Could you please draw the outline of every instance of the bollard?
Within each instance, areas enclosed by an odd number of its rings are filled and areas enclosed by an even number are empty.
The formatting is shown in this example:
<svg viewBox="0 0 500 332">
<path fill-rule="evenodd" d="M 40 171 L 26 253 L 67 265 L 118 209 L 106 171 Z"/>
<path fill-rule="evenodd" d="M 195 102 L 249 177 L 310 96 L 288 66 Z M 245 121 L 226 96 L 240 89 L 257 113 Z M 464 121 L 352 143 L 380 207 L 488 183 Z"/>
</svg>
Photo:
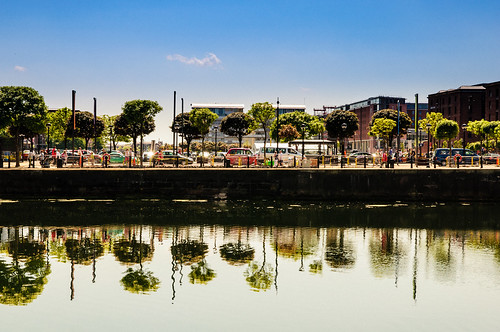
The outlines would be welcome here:
<svg viewBox="0 0 500 332">
<path fill-rule="evenodd" d="M 413 156 L 411 156 L 410 159 L 410 168 L 413 168 Z"/>
<path fill-rule="evenodd" d="M 250 166 L 249 156 L 247 154 L 247 168 L 251 167 Z"/>
<path fill-rule="evenodd" d="M 326 168 L 325 161 L 325 157 L 323 154 L 322 159 L 322 163 L 324 168 Z"/>
<path fill-rule="evenodd" d="M 295 169 L 296 165 L 296 156 L 294 156 L 294 160 L 293 158 L 294 162 L 293 166 Z"/>
<path fill-rule="evenodd" d="M 238 165 L 240 168 L 242 164 L 241 161 L 241 157 L 239 157 L 238 160 Z"/>
<path fill-rule="evenodd" d="M 358 159 L 359 158 L 355 157 L 355 169 L 357 167 L 357 163 Z"/>
<path fill-rule="evenodd" d="M 367 166 L 366 156 L 364 156 L 364 168 L 368 167 Z"/>
</svg>

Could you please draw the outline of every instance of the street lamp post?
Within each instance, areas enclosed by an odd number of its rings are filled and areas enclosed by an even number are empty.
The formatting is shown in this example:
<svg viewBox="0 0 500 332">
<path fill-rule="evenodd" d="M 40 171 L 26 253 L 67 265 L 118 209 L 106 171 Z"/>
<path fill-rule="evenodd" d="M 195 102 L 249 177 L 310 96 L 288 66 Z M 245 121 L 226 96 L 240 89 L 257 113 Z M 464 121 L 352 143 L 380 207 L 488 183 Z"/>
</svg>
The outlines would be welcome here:
<svg viewBox="0 0 500 332">
<path fill-rule="evenodd" d="M 47 152 L 49 151 L 50 143 L 50 131 L 51 123 L 47 123 Z"/>
<path fill-rule="evenodd" d="M 277 153 L 278 153 L 279 147 L 279 111 L 280 113 L 279 106 L 280 102 L 279 101 L 279 96 L 277 99 L 276 117 L 276 152 Z"/>
<path fill-rule="evenodd" d="M 306 124 L 302 123 L 301 125 L 302 133 L 302 158 L 304 158 L 305 154 L 305 143 L 304 138 L 305 140 L 305 134 Z"/>
<path fill-rule="evenodd" d="M 341 126 L 343 134 L 342 144 L 341 159 L 341 167 L 342 169 L 344 165 L 343 161 L 344 161 L 345 145 L 345 135 L 347 127 L 347 122 L 346 124 L 345 122 L 341 124 Z"/>
<path fill-rule="evenodd" d="M 467 124 L 462 124 L 463 136 L 463 143 L 462 141 L 463 148 L 462 159 L 465 155 L 466 143 L 466 137 L 465 133 L 467 128 Z"/>
<path fill-rule="evenodd" d="M 109 143 L 110 145 L 109 150 L 111 154 L 112 148 L 112 140 L 113 130 L 113 126 L 110 126 L 110 141 Z"/>
<path fill-rule="evenodd" d="M 215 131 L 215 158 L 217 155 L 217 134 L 218 126 L 214 126 L 213 128 Z"/>
<path fill-rule="evenodd" d="M 428 122 L 426 126 L 427 128 L 427 133 L 428 149 L 427 154 L 428 152 L 428 163 L 427 168 L 430 168 L 431 159 L 430 148 L 430 132 L 431 124 L 429 123 Z"/>
</svg>

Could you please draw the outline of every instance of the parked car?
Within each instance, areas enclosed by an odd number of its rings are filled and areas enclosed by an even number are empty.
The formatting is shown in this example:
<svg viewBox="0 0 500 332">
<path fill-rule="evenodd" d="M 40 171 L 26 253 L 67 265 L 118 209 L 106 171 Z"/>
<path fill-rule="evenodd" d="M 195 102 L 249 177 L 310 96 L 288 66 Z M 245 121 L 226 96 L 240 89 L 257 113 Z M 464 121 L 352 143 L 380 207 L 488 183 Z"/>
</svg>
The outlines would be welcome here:
<svg viewBox="0 0 500 332">
<path fill-rule="evenodd" d="M 353 152 L 348 155 L 348 158 L 349 162 L 353 162 L 363 163 L 366 157 L 366 159 L 367 163 L 371 163 L 375 160 L 378 161 L 377 156 L 375 153 L 362 152 L 356 151 L 358 152 Z M 340 156 L 338 160 L 340 161 Z"/>
<path fill-rule="evenodd" d="M 226 154 L 226 152 L 217 152 L 217 154 L 211 154 L 209 157 L 210 161 L 213 157 L 214 162 L 223 162 L 225 158 Z"/>
<path fill-rule="evenodd" d="M 194 160 L 192 158 L 170 151 L 164 150 L 155 153 L 152 158 L 152 161 L 154 165 L 174 164 L 177 162 L 182 165 L 193 164 Z"/>
<path fill-rule="evenodd" d="M 465 156 L 464 153 L 464 149 L 460 148 L 452 148 L 452 157 L 457 156 L 462 164 L 468 164 L 466 165 L 474 164 L 478 164 L 481 157 L 479 156 L 471 150 L 465 148 Z M 450 154 L 450 148 L 437 148 L 433 153 L 433 162 L 440 165 L 445 166 L 447 162 L 446 161 Z"/>
<path fill-rule="evenodd" d="M 250 149 L 246 148 L 233 148 L 229 149 L 226 155 L 226 161 L 227 165 L 249 165 L 247 164 L 253 165 L 256 163 L 257 157 Z"/>
<path fill-rule="evenodd" d="M 488 164 L 496 164 L 498 159 L 499 161 L 500 159 L 500 154 L 496 153 L 487 153 L 483 155 L 483 163 Z"/>
<path fill-rule="evenodd" d="M 295 158 L 302 158 L 302 154 L 298 152 L 298 151 L 291 147 L 283 146 L 279 146 L 277 152 L 282 154 L 282 160 L 286 162 L 286 161 L 293 160 L 295 156 Z M 274 157 L 276 153 L 276 146 L 266 146 L 265 150 L 266 154 L 266 158 L 274 158 Z M 264 158 L 264 147 L 260 147 L 258 151 L 257 152 L 256 156 L 259 162 L 263 162 Z"/>
</svg>

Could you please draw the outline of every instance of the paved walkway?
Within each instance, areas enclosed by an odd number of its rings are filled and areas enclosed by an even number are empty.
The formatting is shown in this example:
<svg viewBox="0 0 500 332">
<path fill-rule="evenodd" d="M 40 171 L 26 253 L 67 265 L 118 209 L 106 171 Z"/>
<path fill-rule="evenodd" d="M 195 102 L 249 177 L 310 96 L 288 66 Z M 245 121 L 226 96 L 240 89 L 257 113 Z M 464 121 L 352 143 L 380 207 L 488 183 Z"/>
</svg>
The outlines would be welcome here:
<svg viewBox="0 0 500 332">
<path fill-rule="evenodd" d="M 408 163 L 394 164 L 394 169 L 409 169 L 413 168 L 418 169 L 429 169 L 429 167 L 412 165 Z M 10 162 L 10 169 L 33 169 L 28 167 L 28 162 L 26 161 L 20 163 L 20 167 L 16 168 L 15 166 L 15 162 Z M 364 164 L 357 164 L 350 163 L 343 168 L 348 169 L 364 169 Z M 341 169 L 340 165 L 320 164 L 319 169 Z M 217 168 L 222 168 L 224 163 L 214 163 L 213 167 L 209 162 L 203 167 L 208 169 Z M 99 164 L 92 165 L 86 162 L 83 168 L 87 169 L 91 168 L 102 169 L 103 167 Z M 483 169 L 500 169 L 500 166 L 493 164 L 487 165 L 483 163 Z M 108 168 L 114 169 L 119 168 L 128 168 L 122 164 L 112 164 Z M 456 167 L 447 167 L 430 165 L 432 169 L 456 169 Z M 473 169 L 480 169 L 478 165 L 473 166 L 469 165 L 460 165 L 460 168 Z M 187 166 L 179 166 L 179 168 L 200 168 L 199 163 Z M 381 169 L 380 165 L 376 165 L 368 164 L 366 168 L 369 169 Z M 81 169 L 77 164 L 73 165 L 65 165 L 64 168 L 73 169 Z M 143 162 L 143 168 L 151 168 L 151 164 L 148 162 Z M 170 168 L 174 168 L 174 165 L 169 165 L 156 168 L 163 168 L 161 169 Z M 42 169 L 40 163 L 36 162 L 35 169 Z M 4 162 L 3 169 L 9 169 L 8 162 Z M 51 165 L 51 169 L 56 169 L 56 165 Z M 134 169 L 140 169 L 140 166 L 135 166 Z M 241 166 L 241 168 L 246 168 L 245 166 Z M 235 169 L 239 167 L 231 167 Z M 265 167 L 259 167 L 260 169 Z M 287 166 L 282 168 L 288 168 Z M 316 166 L 311 168 L 317 168 Z"/>
</svg>

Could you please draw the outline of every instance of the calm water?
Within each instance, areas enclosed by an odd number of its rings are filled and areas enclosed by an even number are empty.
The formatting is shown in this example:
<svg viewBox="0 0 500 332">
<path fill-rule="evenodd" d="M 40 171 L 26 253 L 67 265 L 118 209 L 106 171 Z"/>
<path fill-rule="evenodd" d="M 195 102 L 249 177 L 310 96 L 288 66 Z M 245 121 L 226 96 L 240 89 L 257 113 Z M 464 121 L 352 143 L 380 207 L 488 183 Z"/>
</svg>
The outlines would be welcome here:
<svg viewBox="0 0 500 332">
<path fill-rule="evenodd" d="M 450 331 L 498 331 L 500 320 L 500 228 L 496 213 L 498 206 L 441 204 L 416 205 L 396 204 L 386 205 L 285 203 L 244 201 L 219 203 L 183 201 L 49 201 L 0 201 L 0 262 L 0 323 L 4 331 L 51 331 L 61 329 L 79 331 L 149 330 L 260 331 L 310 331 L 316 329 L 350 331 Z"/>
</svg>

